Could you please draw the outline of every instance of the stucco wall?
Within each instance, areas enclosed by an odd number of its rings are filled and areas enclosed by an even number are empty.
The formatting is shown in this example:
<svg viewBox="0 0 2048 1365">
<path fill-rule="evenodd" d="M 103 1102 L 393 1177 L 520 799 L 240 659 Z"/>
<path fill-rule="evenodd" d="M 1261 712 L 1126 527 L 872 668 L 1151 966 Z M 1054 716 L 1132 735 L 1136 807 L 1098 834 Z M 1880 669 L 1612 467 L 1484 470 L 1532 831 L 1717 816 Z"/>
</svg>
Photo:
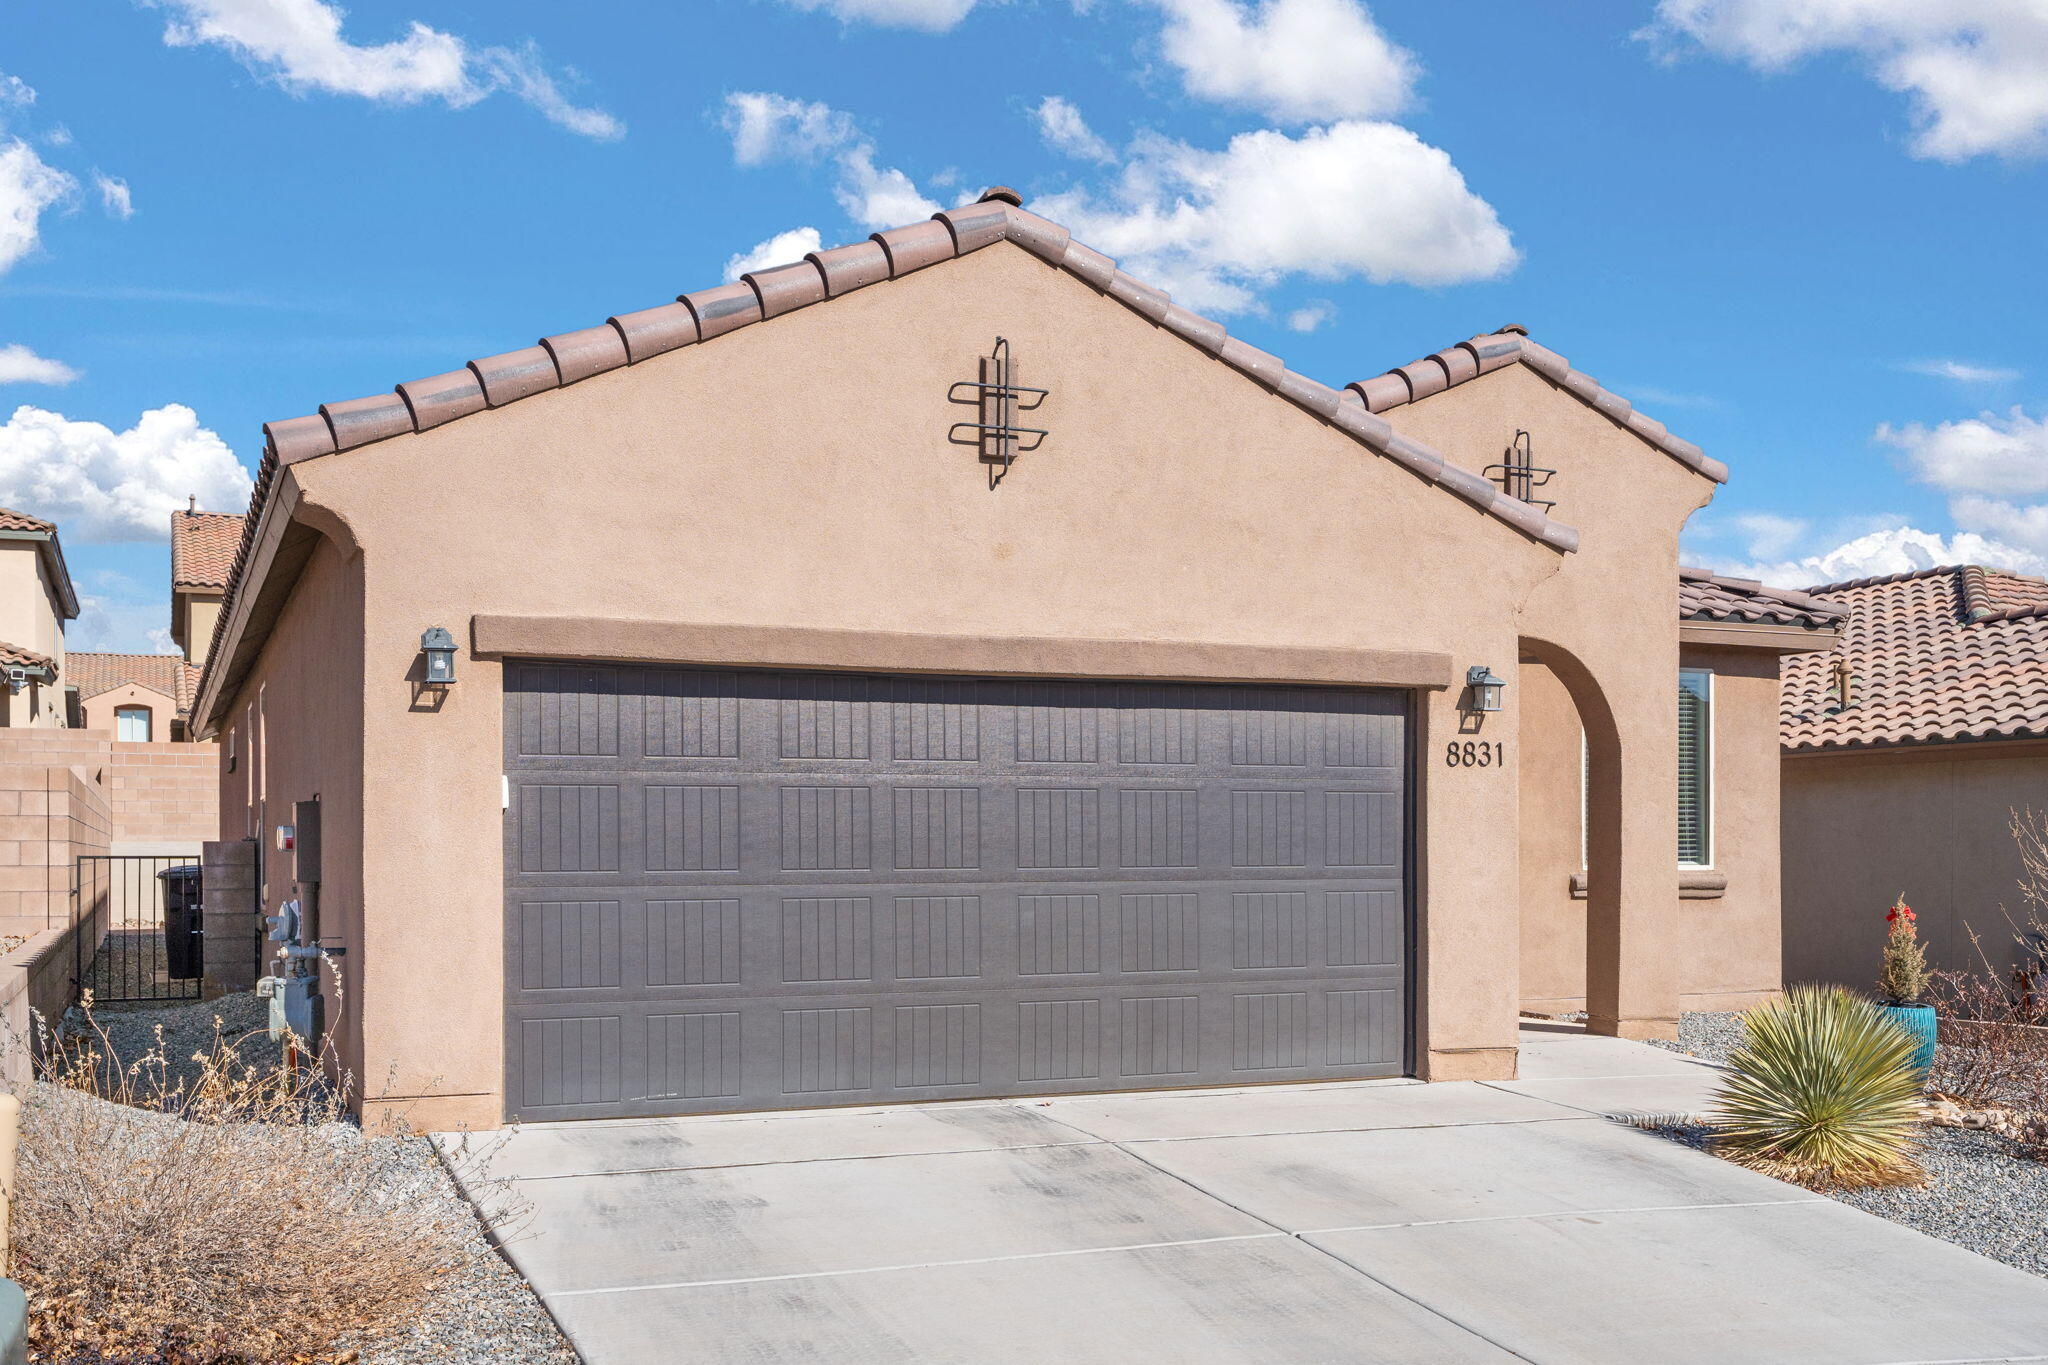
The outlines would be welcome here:
<svg viewBox="0 0 2048 1365">
<path fill-rule="evenodd" d="M 1713 672 L 1711 864 L 1689 879 L 1697 884 L 1675 903 L 1681 1005 L 1692 1010 L 1742 1009 L 1776 993 L 1782 987 L 1778 827 L 1777 655 L 1748 650 L 1686 646 L 1680 664 Z M 1521 891 L 1523 1008 L 1540 1013 L 1568 1013 L 1585 1007 L 1587 901 L 1572 879 L 1583 876 L 1581 758 L 1579 722 L 1562 682 L 1539 664 L 1524 663 Z M 1725 877 L 1725 888 L 1699 885 Z M 1680 870 L 1672 852 L 1674 887 Z"/>
<path fill-rule="evenodd" d="M 1994 969 L 2002 974 L 2015 962 L 2011 916 L 2022 919 L 2017 883 L 2022 869 L 2008 829 L 2012 810 L 2048 811 L 2048 743 L 2009 741 L 1887 752 L 1782 757 L 1782 823 L 1786 981 L 1826 980 L 1863 988 L 1875 980 L 1885 928 L 1884 912 L 1902 892 L 1914 910 L 1931 959 L 1939 966 L 1974 969 L 1983 963 L 1969 936 L 1974 928 Z"/>
<path fill-rule="evenodd" d="M 222 603 L 221 595 L 216 593 L 203 594 L 180 590 L 173 593 L 174 639 L 181 645 L 186 661 L 196 666 L 204 665 Z"/>
<path fill-rule="evenodd" d="M 363 619 L 361 562 L 324 540 L 316 547 L 217 744 L 191 747 L 218 754 L 219 828 L 223 841 L 255 837 L 263 912 L 294 896 L 292 856 L 275 850 L 274 827 L 292 822 L 294 802 L 319 799 L 322 809 L 323 856 L 319 908 L 321 933 L 350 945 L 342 959 L 344 988 L 340 1000 L 328 999 L 329 1027 L 339 1056 L 364 1086 L 360 984 L 363 968 L 361 848 L 363 676 L 359 651 Z M 475 955 L 454 938 L 435 944 L 422 940 L 412 945 L 420 972 L 459 972 Z M 388 902 L 393 918 L 407 917 L 451 871 L 446 863 L 439 871 L 422 866 L 421 881 L 394 894 Z M 430 1014 L 419 1014 L 408 1023 L 428 1038 L 441 1027 Z"/>
<path fill-rule="evenodd" d="M 172 729 L 176 716 L 176 700 L 140 684 L 126 683 L 96 694 L 81 703 L 84 723 L 82 728 L 111 736 L 119 733 L 116 713 L 118 709 L 134 706 L 145 707 L 151 712 L 151 742 L 168 742 L 172 740 Z"/>
<path fill-rule="evenodd" d="M 1429 651 L 1510 671 L 1527 621 L 1607 662 L 1677 657 L 1671 603 L 1677 527 L 1707 486 L 1603 419 L 1588 439 L 1631 470 L 1591 512 L 1629 528 L 1592 564 L 1607 580 L 1587 589 L 1557 583 L 1588 571 L 1461 503 L 1026 252 L 1001 244 L 954 263 L 432 431 L 293 465 L 284 480 L 303 499 L 301 516 L 359 550 L 362 671 L 341 677 L 354 633 L 337 552 L 322 547 L 257 668 L 231 705 L 236 726 L 267 706 L 270 824 L 287 796 L 321 784 L 336 815 L 351 780 L 372 793 L 360 832 L 327 819 L 327 867 L 360 857 L 363 915 L 346 926 L 363 1022 L 359 1064 L 375 1109 L 408 1106 L 420 1123 L 495 1123 L 502 1112 L 502 699 L 499 662 L 466 654 L 443 702 L 424 705 L 413 684 L 420 632 L 440 624 L 464 641 L 475 614 L 587 617 L 945 635 Z M 1514 768 L 1448 770 L 1432 756 L 1460 732 L 1459 689 L 1425 693 L 1419 715 L 1420 1071 L 1433 1077 L 1512 1075 L 1519 989 Z M 992 492 L 972 449 L 947 443 L 947 426 L 973 414 L 945 399 L 1000 333 L 1013 343 L 1024 381 L 1052 390 L 1034 419 L 1055 434 Z M 1673 723 L 1669 666 L 1631 705 L 1630 727 Z M 1668 852 L 1673 782 L 1640 781 Z M 1546 419 L 1577 427 L 1580 405 L 1537 381 Z M 1483 732 L 1517 750 L 1517 697 Z M 240 835 L 238 779 L 224 779 L 223 834 Z M 288 704 L 303 747 L 286 761 L 279 730 Z M 347 776 L 349 720 L 361 725 L 360 778 Z"/>
</svg>

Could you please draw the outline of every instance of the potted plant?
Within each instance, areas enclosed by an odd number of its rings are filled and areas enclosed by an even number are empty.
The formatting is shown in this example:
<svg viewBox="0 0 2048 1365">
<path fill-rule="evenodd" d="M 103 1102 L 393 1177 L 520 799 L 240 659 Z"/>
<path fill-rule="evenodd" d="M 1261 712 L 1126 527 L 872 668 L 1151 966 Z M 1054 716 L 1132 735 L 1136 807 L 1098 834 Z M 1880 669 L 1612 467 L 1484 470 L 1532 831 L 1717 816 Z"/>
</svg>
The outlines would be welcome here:
<svg viewBox="0 0 2048 1365">
<path fill-rule="evenodd" d="M 1912 1063 L 1923 1079 L 1933 1064 L 1937 1037 L 1937 1019 L 1934 1007 L 1922 1001 L 1929 977 L 1924 948 L 1917 938 L 1917 917 L 1901 895 L 1887 913 L 1888 930 L 1877 987 L 1879 1007 L 1916 1042 Z"/>
</svg>

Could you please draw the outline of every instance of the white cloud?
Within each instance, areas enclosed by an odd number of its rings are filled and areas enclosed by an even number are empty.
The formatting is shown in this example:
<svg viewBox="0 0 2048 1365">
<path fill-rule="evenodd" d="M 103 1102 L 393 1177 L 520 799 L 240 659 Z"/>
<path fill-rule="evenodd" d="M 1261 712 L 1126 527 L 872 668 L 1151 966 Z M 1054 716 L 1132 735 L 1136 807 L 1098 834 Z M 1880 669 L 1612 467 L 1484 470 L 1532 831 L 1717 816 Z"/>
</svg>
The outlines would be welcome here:
<svg viewBox="0 0 2048 1365">
<path fill-rule="evenodd" d="M 2010 382 L 2021 378 L 2021 372 L 2014 369 L 1980 365 L 1958 360 L 1943 358 L 1902 362 L 1899 368 L 1908 372 L 1970 384 L 1992 384 Z"/>
<path fill-rule="evenodd" d="M 822 10 L 847 23 L 866 22 L 884 26 L 909 28 L 929 32 L 946 32 L 964 19 L 975 7 L 977 0 L 784 0 L 796 8 L 809 12 Z"/>
<path fill-rule="evenodd" d="M 68 199 L 78 188 L 74 178 L 46 164 L 26 142 L 16 139 L 0 142 L 0 273 L 7 270 L 37 247 L 41 214 L 47 209 Z"/>
<path fill-rule="evenodd" d="M 799 261 L 810 253 L 822 250 L 821 234 L 814 227 L 804 226 L 783 232 L 761 242 L 746 251 L 730 257 L 724 266 L 723 279 L 730 284 L 749 272 Z"/>
<path fill-rule="evenodd" d="M 13 383 L 30 383 L 50 385 L 65 385 L 80 378 L 80 373 L 68 365 L 40 356 L 24 345 L 17 343 L 0 347 L 0 384 Z"/>
<path fill-rule="evenodd" d="M 80 616 L 65 627 L 66 645 L 69 651 L 169 654 L 182 652 L 163 623 L 169 619 L 170 605 L 167 597 L 136 585 L 116 595 L 105 592 L 79 592 Z"/>
<path fill-rule="evenodd" d="M 1290 330 L 1299 333 L 1312 333 L 1333 320 L 1337 315 L 1338 309 L 1332 301 L 1325 299 L 1314 299 L 1287 314 L 1286 325 Z"/>
<path fill-rule="evenodd" d="M 94 172 L 94 185 L 100 196 L 103 209 L 111 216 L 125 221 L 133 217 L 134 211 L 131 190 L 125 180 Z"/>
<path fill-rule="evenodd" d="M 2048 154 L 2048 6 L 2037 0 L 1727 0 L 1660 0 L 1655 20 L 1638 34 L 1671 51 L 1688 46 L 1771 73 L 1789 70 L 1805 58 L 1839 52 L 1859 60 L 1882 88 L 1909 96 L 1916 156 L 1952 162 L 1988 154 L 2018 157 Z"/>
<path fill-rule="evenodd" d="M 1189 94 L 1224 104 L 1254 109 L 1282 122 L 1307 122 L 1385 116 L 1408 106 L 1420 67 L 1412 54 L 1388 40 L 1359 0 L 1259 0 L 1255 8 L 1229 0 L 1152 0 L 1168 17 L 1160 39 L 1166 59 L 1180 70 Z"/>
<path fill-rule="evenodd" d="M 1059 95 L 1047 95 L 1033 113 L 1044 141 L 1055 150 L 1072 157 L 1099 163 L 1110 163 L 1116 159 L 1113 149 L 1089 127 L 1078 109 L 1069 101 Z"/>
<path fill-rule="evenodd" d="M 735 163 L 744 166 L 755 166 L 781 159 L 817 159 L 858 140 L 858 132 L 851 117 L 821 102 L 805 102 L 771 92 L 741 92 L 727 95 L 722 124 L 732 139 Z"/>
<path fill-rule="evenodd" d="M 1470 191 L 1448 155 L 1399 126 L 1378 122 L 1342 122 L 1293 137 L 1272 129 L 1240 134 L 1218 152 L 1151 135 L 1139 139 L 1114 188 L 1103 198 L 1081 190 L 1045 198 L 1034 207 L 1142 277 L 1166 287 L 1190 307 L 1240 313 L 1257 307 L 1256 291 L 1290 274 L 1328 281 L 1351 278 L 1434 286 L 1498 277 L 1513 267 L 1519 255 L 1491 205 Z"/>
<path fill-rule="evenodd" d="M 1987 412 L 1975 418 L 1941 423 L 1932 428 L 1915 422 L 1899 426 L 1880 424 L 1874 438 L 1903 452 L 1916 478 L 1951 493 L 1974 493 L 2008 497 L 2048 494 L 2048 418 L 2031 419 L 2017 406 L 2003 417 Z"/>
<path fill-rule="evenodd" d="M 625 126 L 606 112 L 570 105 L 530 48 L 470 47 L 463 39 L 413 20 L 403 38 L 369 46 L 352 43 L 342 35 L 343 12 L 322 0 L 149 0 L 171 14 L 163 39 L 170 46 L 214 45 L 226 49 L 251 70 L 293 92 L 319 91 L 405 105 L 435 99 L 453 108 L 464 108 L 501 89 L 526 102 L 552 122 L 580 135 L 606 140 L 623 136 Z"/>
<path fill-rule="evenodd" d="M 72 420 L 54 412 L 23 404 L 0 429 L 0 503 L 57 522 L 67 536 L 84 541 L 156 541 L 168 538 L 169 514 L 194 494 L 203 506 L 233 508 L 246 505 L 252 480 L 220 437 L 199 424 L 193 409 L 176 403 L 143 412 L 133 427 L 118 433 L 97 422 Z"/>
<path fill-rule="evenodd" d="M 1869 532 L 1816 555 L 1718 567 L 1721 572 L 1757 579 L 1776 586 L 1802 588 L 1856 579 L 1916 571 L 1941 565 L 1972 563 L 2032 574 L 2048 572 L 2048 556 L 1973 532 L 1960 532 L 1948 537 L 1904 525 Z"/>
<path fill-rule="evenodd" d="M 814 161 L 830 157 L 838 172 L 835 196 L 852 221 L 872 229 L 893 227 L 928 218 L 941 207 L 923 195 L 904 171 L 875 165 L 876 149 L 850 116 L 821 103 L 805 102 L 770 92 L 739 92 L 726 96 L 723 124 L 732 138 L 736 164 L 751 166 L 778 160 Z"/>
<path fill-rule="evenodd" d="M 0 107 L 26 108 L 34 103 L 37 97 L 36 91 L 17 77 L 0 71 Z"/>
<path fill-rule="evenodd" d="M 1774 559 L 1785 555 L 1808 534 L 1811 525 L 1806 519 L 1767 513 L 1750 513 L 1736 516 L 1735 524 L 1747 539 L 1747 553 L 1757 559 Z"/>
</svg>

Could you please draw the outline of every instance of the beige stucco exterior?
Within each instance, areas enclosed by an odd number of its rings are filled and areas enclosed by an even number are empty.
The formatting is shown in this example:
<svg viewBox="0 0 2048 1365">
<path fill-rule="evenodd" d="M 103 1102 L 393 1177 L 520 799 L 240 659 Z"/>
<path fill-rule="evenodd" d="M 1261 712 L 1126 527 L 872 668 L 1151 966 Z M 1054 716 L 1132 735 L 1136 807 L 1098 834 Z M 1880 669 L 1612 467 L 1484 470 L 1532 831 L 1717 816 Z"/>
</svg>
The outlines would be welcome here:
<svg viewBox="0 0 2048 1365">
<path fill-rule="evenodd" d="M 51 659 L 59 669 L 56 684 L 35 680 L 14 694 L 0 686 L 0 727 L 62 727 L 66 722 L 62 690 L 62 668 L 65 654 L 64 623 L 58 587 L 52 580 L 46 536 L 17 532 L 0 538 L 0 640 Z"/>
<path fill-rule="evenodd" d="M 1737 1010 L 1777 994 L 1781 986 L 1777 763 L 1778 655 L 1766 650 L 1688 645 L 1681 648 L 1681 666 L 1711 673 L 1711 859 L 1704 865 L 1678 867 L 1677 938 L 1681 1004 L 1687 1010 Z M 1561 1014 L 1585 1008 L 1587 908 L 1580 810 L 1584 799 L 1580 733 L 1567 691 L 1550 671 L 1532 663 L 1523 667 L 1523 759 L 1519 775 L 1524 812 L 1548 811 L 1552 819 L 1523 819 L 1521 861 L 1522 1007 L 1534 1013 Z"/>
<path fill-rule="evenodd" d="M 2019 959 L 2014 937 L 2026 918 L 2018 887 L 2022 869 L 2010 828 L 2013 812 L 2048 810 L 2048 742 L 2007 740 L 1853 752 L 1785 753 L 1782 763 L 1785 936 L 1783 973 L 1787 981 L 1825 980 L 1866 989 L 1876 977 L 1888 908 L 1901 893 L 1916 912 L 1919 930 L 1933 965 L 1956 969 L 1990 968 L 2001 976 Z"/>
<path fill-rule="evenodd" d="M 173 641 L 179 645 L 187 663 L 202 667 L 209 650 L 224 596 L 221 592 L 180 587 L 173 587 L 171 632 Z"/>
<path fill-rule="evenodd" d="M 176 700 L 153 689 L 132 682 L 122 684 L 84 699 L 81 703 L 84 729 L 102 731 L 118 738 L 117 711 L 137 706 L 150 712 L 150 741 L 171 741 L 177 714 Z"/>
<path fill-rule="evenodd" d="M 328 934 L 346 941 L 350 993 L 339 1034 L 374 1115 L 404 1109 L 414 1123 L 495 1125 L 502 1118 L 502 705 L 497 653 L 467 648 L 445 695 L 417 688 L 420 634 L 429 627 L 615 654 L 660 638 L 695 661 L 733 662 L 807 638 L 852 652 L 814 663 L 894 669 L 972 655 L 1018 671 L 1395 683 L 1416 691 L 1416 1070 L 1429 1079 L 1512 1076 L 1521 985 L 1521 823 L 1520 761 L 1529 719 L 1517 659 L 1537 656 L 1570 681 L 1595 734 L 1592 1002 L 1596 1028 L 1637 1036 L 1671 1031 L 1683 980 L 1673 841 L 1678 626 L 1672 609 L 1678 530 L 1713 485 L 1517 365 L 1389 416 L 1472 470 L 1491 462 L 1519 426 L 1565 467 L 1560 517 L 1585 533 L 1582 552 L 1562 555 L 1411 474 L 1057 268 L 1001 243 L 961 260 L 439 428 L 283 467 L 276 499 L 317 542 L 254 668 L 212 712 L 238 759 L 223 778 L 223 833 L 267 832 L 291 800 L 323 800 Z M 992 492 L 972 449 L 948 443 L 948 391 L 1000 333 L 1050 397 L 1036 415 L 1054 435 Z M 1434 657 L 1510 675 L 1507 710 L 1481 718 L 1462 711 L 1462 688 L 1367 675 Z M 1447 768 L 1445 743 L 1477 736 L 1503 744 L 1505 766 Z M 290 894 L 273 859 L 266 901 Z"/>
</svg>

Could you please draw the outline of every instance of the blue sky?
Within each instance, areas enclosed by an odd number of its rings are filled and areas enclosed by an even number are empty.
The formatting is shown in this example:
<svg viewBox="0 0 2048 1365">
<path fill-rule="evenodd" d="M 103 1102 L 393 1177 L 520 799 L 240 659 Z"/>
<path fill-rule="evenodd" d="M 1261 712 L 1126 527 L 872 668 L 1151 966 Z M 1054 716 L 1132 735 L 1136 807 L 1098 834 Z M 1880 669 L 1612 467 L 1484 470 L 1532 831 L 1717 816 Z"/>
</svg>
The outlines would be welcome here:
<svg viewBox="0 0 2048 1365">
<path fill-rule="evenodd" d="M 1799 584 L 1964 558 L 2048 571 L 2048 251 L 2048 5 L 2032 0 L 1671 0 L 1554 7 L 1472 0 L 1453 6 L 1319 0 L 745 0 L 563 6 L 496 0 L 178 0 L 16 4 L 0 24 L 0 505 L 57 518 L 89 612 L 73 629 L 73 648 L 161 648 L 168 511 L 194 493 L 215 510 L 242 510 L 261 426 L 714 283 L 760 243 L 845 242 L 1004 182 L 1139 273 L 1327 383 L 1361 378 L 1512 321 L 1733 466 L 1733 480 L 1688 532 L 1690 558 Z"/>
</svg>

